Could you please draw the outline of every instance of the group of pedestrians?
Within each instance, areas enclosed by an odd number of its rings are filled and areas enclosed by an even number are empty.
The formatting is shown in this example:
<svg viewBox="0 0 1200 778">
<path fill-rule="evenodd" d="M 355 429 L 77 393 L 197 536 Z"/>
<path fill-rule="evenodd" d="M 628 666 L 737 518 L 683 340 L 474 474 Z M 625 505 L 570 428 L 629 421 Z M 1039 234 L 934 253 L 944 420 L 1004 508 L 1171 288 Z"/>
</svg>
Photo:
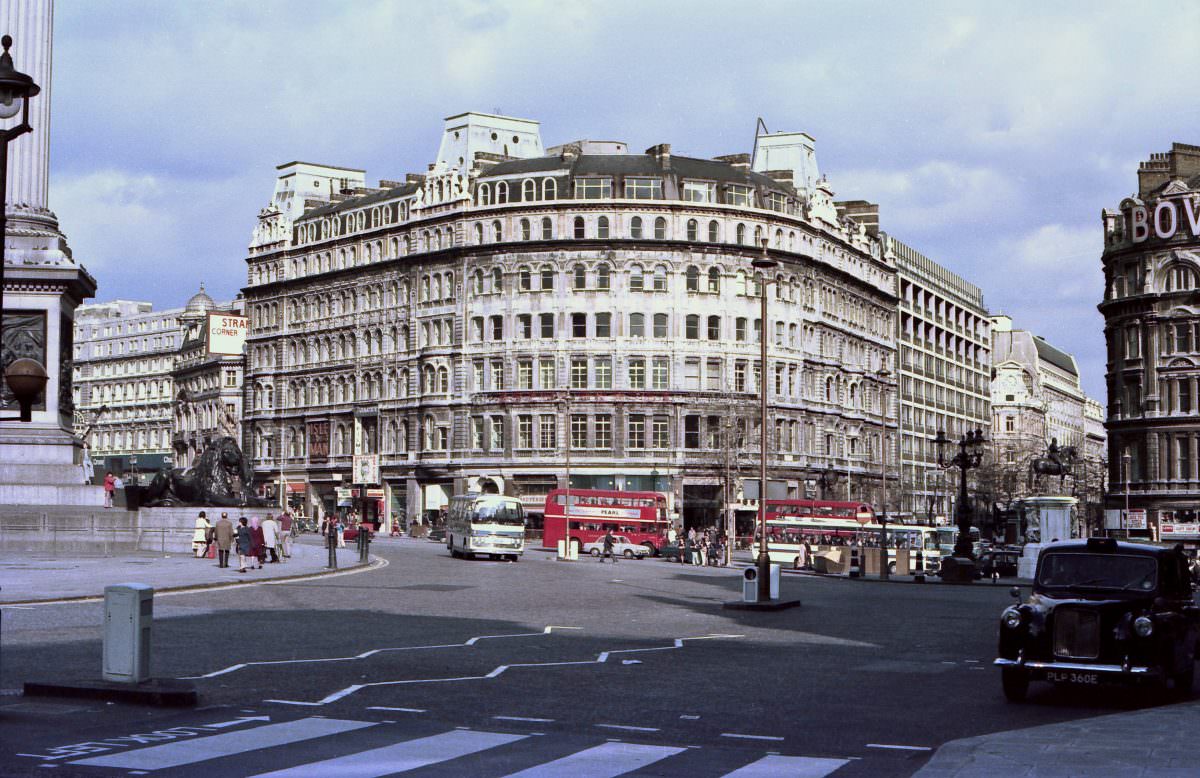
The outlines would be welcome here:
<svg viewBox="0 0 1200 778">
<path fill-rule="evenodd" d="M 236 525 L 230 520 L 227 512 L 222 512 L 220 519 L 213 525 L 208 518 L 205 511 L 200 511 L 196 520 L 193 536 L 193 550 L 196 558 L 207 558 L 214 544 L 219 568 L 228 568 L 230 552 L 237 551 L 239 562 L 239 573 L 247 573 L 248 565 L 261 569 L 266 562 L 277 563 L 291 556 L 294 520 L 290 513 L 285 512 L 276 518 L 269 514 L 260 521 L 259 517 L 239 517 Z"/>
<path fill-rule="evenodd" d="M 727 541 L 724 533 L 708 529 L 704 529 L 699 532 L 694 528 L 689 528 L 679 547 L 679 562 L 700 566 L 726 566 L 725 559 L 725 548 Z"/>
</svg>

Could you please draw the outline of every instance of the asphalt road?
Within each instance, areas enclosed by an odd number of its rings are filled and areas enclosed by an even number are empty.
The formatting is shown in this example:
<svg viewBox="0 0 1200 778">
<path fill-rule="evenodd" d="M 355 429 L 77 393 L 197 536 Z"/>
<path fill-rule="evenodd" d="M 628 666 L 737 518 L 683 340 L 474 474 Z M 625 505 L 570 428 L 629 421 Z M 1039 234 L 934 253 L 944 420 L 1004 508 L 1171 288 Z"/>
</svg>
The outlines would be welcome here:
<svg viewBox="0 0 1200 778">
<path fill-rule="evenodd" d="M 992 661 L 999 611 L 1011 600 L 1006 586 L 921 585 L 785 576 L 782 594 L 803 600 L 801 608 L 773 613 L 724 610 L 720 604 L 740 596 L 740 571 L 675 565 L 661 560 L 565 563 L 533 550 L 519 563 L 456 560 L 435 543 L 383 540 L 372 549 L 390 564 L 370 572 L 313 580 L 156 597 L 152 671 L 158 677 L 195 679 L 202 707 L 181 711 L 82 701 L 21 698 L 12 693 L 25 681 L 93 678 L 99 675 L 101 605 L 73 603 L 5 609 L 0 684 L 0 775 L 90 775 L 254 775 L 291 768 L 294 775 L 386 775 L 406 765 L 421 775 L 503 775 L 541 765 L 544 774 L 613 775 L 631 766 L 637 775 L 909 775 L 947 740 L 1132 709 L 1154 699 L 1071 696 L 1046 688 L 1021 707 L 1004 703 Z"/>
</svg>

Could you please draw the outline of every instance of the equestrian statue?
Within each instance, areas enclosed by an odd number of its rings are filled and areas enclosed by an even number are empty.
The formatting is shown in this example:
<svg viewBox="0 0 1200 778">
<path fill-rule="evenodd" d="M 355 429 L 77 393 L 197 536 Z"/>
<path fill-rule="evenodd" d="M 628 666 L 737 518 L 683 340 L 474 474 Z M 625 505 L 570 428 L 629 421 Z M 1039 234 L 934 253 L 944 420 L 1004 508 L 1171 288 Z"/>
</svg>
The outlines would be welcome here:
<svg viewBox="0 0 1200 778">
<path fill-rule="evenodd" d="M 225 436 L 208 442 L 192 468 L 187 470 L 162 468 L 147 487 L 143 499 L 143 504 L 151 507 L 200 506 L 262 506 L 266 503 L 248 490 L 252 481 L 251 467 L 233 437 Z"/>
<path fill-rule="evenodd" d="M 1066 476 L 1073 475 L 1073 466 L 1077 458 L 1077 448 L 1073 446 L 1058 447 L 1057 438 L 1052 438 L 1045 457 L 1035 458 L 1030 464 L 1030 488 L 1036 486 L 1042 476 L 1060 476 L 1060 490 L 1062 490 Z"/>
</svg>

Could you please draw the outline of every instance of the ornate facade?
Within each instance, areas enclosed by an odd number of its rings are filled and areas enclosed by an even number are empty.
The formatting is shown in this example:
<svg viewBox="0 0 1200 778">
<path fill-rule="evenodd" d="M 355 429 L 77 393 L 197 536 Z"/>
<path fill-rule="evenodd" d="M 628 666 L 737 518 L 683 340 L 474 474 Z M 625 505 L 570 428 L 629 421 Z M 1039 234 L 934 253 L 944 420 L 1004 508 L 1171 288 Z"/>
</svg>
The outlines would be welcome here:
<svg viewBox="0 0 1200 778">
<path fill-rule="evenodd" d="M 1173 520 L 1175 513 L 1200 509 L 1200 425 L 1197 421 L 1200 386 L 1200 308 L 1196 299 L 1200 277 L 1200 146 L 1175 143 L 1169 152 L 1154 154 L 1138 168 L 1138 193 L 1123 200 L 1117 210 L 1103 210 L 1105 298 L 1098 308 L 1104 316 L 1108 355 L 1107 370 L 1109 455 L 1108 459 L 1109 491 L 1105 522 L 1108 529 L 1157 538 L 1162 524 Z M 1125 506 L 1136 510 L 1129 521 L 1121 521 Z"/>
<path fill-rule="evenodd" d="M 687 523 L 715 523 L 723 508 L 753 507 L 756 440 L 761 281 L 749 264 L 765 252 L 780 264 L 770 275 L 768 324 L 772 493 L 802 495 L 828 469 L 859 475 L 858 497 L 878 500 L 880 451 L 894 446 L 895 420 L 884 397 L 893 371 L 896 275 L 877 238 L 855 219 L 838 215 L 827 181 L 818 176 L 812 139 L 802 134 L 759 135 L 754 153 L 710 160 L 673 156 L 667 144 L 629 155 L 623 143 L 582 141 L 543 151 L 536 122 L 475 113 L 448 118 L 438 156 L 427 174 L 323 197 L 318 179 L 282 165 L 274 201 L 261 215 L 248 255 L 245 442 L 258 476 L 329 510 L 337 487 L 350 482 L 354 456 L 379 457 L 380 484 L 363 484 L 364 510 L 412 522 L 441 506 L 446 494 L 478 487 L 485 479 L 539 512 L 545 492 L 564 483 L 569 453 L 571 485 L 664 490 Z M 332 179 L 345 168 L 308 167 Z"/>
</svg>

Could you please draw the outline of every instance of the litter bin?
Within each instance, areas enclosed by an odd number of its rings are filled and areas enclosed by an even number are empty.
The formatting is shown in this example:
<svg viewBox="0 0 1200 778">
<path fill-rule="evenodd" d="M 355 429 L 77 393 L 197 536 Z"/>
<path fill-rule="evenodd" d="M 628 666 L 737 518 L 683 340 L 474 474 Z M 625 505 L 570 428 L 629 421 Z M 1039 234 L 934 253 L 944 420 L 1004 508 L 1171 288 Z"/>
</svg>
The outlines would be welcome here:
<svg viewBox="0 0 1200 778">
<path fill-rule="evenodd" d="M 137 511 L 140 507 L 144 487 L 136 484 L 129 484 L 124 487 L 125 506 L 128 511 Z"/>
</svg>

